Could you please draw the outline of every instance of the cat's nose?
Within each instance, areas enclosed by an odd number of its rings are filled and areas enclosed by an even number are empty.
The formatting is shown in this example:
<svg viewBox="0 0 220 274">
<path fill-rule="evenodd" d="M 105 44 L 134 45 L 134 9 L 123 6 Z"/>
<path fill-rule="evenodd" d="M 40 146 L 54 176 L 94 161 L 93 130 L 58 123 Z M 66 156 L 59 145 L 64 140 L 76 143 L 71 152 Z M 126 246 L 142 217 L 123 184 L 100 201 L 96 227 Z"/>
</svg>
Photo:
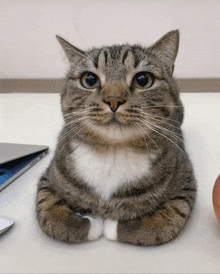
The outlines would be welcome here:
<svg viewBox="0 0 220 274">
<path fill-rule="evenodd" d="M 105 103 L 109 105 L 110 109 L 114 112 L 116 112 L 119 106 L 126 102 L 126 100 L 124 100 L 124 99 L 120 97 L 115 96 L 113 97 L 108 97 L 103 100 Z"/>
</svg>

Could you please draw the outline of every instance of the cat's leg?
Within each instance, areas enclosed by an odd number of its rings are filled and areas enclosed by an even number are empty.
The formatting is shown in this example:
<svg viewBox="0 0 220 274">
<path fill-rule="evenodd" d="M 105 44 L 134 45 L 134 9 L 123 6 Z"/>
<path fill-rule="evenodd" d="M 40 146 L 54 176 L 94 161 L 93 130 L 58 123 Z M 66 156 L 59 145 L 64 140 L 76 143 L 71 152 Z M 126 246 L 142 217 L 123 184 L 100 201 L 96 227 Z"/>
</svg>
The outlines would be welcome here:
<svg viewBox="0 0 220 274">
<path fill-rule="evenodd" d="M 43 175 L 38 185 L 37 198 L 37 215 L 39 223 L 43 231 L 50 236 L 56 239 L 67 242 L 74 243 L 86 242 L 86 241 L 98 239 L 102 234 L 103 230 L 103 222 L 101 219 L 97 219 L 89 215 L 82 215 L 70 209 L 65 200 L 61 199 L 61 197 L 51 188 L 47 177 Z"/>
<path fill-rule="evenodd" d="M 113 240 L 126 243 L 141 245 L 157 245 L 165 243 L 175 238 L 180 232 L 183 228 L 191 212 L 192 207 L 188 200 L 180 199 L 177 198 L 169 201 L 164 204 L 163 207 L 154 212 L 154 214 L 148 215 L 134 219 L 125 221 L 107 220 L 104 223 L 104 236 L 110 240 Z"/>
</svg>

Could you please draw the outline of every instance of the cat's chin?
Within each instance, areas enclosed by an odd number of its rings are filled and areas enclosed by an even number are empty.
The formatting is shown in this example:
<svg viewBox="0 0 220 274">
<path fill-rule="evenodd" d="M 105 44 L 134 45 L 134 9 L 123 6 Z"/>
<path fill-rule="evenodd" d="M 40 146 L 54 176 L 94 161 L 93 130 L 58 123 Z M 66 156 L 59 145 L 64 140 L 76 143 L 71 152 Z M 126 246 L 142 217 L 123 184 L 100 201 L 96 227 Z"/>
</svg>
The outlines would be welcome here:
<svg viewBox="0 0 220 274">
<path fill-rule="evenodd" d="M 140 138 L 140 134 L 134 127 L 130 125 L 131 126 L 122 123 L 117 119 L 111 119 L 111 120 L 105 123 L 101 124 L 96 124 L 90 125 L 90 130 L 92 130 L 92 134 L 96 135 L 98 139 L 102 139 L 107 143 L 109 142 L 113 144 L 120 144 L 126 142 L 130 142 Z"/>
<path fill-rule="evenodd" d="M 113 116 L 110 120 L 105 123 L 104 125 L 111 126 L 118 126 L 127 125 L 122 121 L 120 120 L 122 119 L 117 118 L 119 117 Z"/>
</svg>

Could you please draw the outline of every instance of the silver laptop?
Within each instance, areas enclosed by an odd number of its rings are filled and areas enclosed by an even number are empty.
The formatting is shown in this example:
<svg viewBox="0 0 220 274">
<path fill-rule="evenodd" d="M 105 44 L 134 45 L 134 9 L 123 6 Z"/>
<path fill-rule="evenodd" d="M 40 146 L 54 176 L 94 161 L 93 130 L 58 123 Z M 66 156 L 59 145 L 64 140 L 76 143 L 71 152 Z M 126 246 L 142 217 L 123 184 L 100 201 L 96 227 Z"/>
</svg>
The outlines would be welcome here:
<svg viewBox="0 0 220 274">
<path fill-rule="evenodd" d="M 49 150 L 49 146 L 30 145 L 16 144 L 4 143 L 0 143 L 0 191 L 13 181 L 32 166 L 35 164 L 47 154 Z"/>
</svg>

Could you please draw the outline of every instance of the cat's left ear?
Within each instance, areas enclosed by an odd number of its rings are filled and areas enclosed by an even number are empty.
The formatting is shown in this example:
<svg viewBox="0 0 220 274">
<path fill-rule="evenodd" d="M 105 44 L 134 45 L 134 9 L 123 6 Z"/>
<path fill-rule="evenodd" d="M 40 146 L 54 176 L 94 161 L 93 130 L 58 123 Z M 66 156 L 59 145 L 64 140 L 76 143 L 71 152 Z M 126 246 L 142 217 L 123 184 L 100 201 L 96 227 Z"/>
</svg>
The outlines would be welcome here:
<svg viewBox="0 0 220 274">
<path fill-rule="evenodd" d="M 72 45 L 68 42 L 59 36 L 57 34 L 56 37 L 59 42 L 64 50 L 67 57 L 70 62 L 74 62 L 78 59 L 83 57 L 84 58 L 86 54 L 85 53 L 85 52 Z"/>
<path fill-rule="evenodd" d="M 174 63 L 178 52 L 179 44 L 179 30 L 174 30 L 172 31 L 171 31 L 166 34 L 154 44 L 151 47 L 147 48 L 163 62 L 165 63 L 169 70 L 172 75 L 174 68 Z"/>
</svg>

